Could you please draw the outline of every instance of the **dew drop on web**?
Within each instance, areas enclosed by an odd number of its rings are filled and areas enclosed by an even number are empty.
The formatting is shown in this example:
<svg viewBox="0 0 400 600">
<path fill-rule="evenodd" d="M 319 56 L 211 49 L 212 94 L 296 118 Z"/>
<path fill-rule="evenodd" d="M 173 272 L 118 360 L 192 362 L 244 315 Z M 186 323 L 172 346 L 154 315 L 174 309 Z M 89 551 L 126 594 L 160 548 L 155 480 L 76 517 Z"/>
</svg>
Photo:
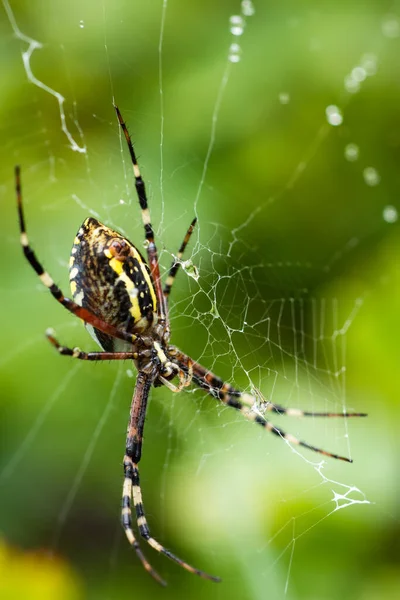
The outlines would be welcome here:
<svg viewBox="0 0 400 600">
<path fill-rule="evenodd" d="M 290 101 L 290 97 L 289 93 L 285 92 L 281 92 L 279 95 L 279 102 L 283 105 L 285 105 L 289 103 Z"/>
<path fill-rule="evenodd" d="M 381 28 L 383 34 L 386 38 L 390 38 L 394 39 L 400 36 L 400 24 L 397 15 L 391 14 L 386 14 L 382 21 Z"/>
<path fill-rule="evenodd" d="M 366 167 L 363 172 L 363 175 L 365 183 L 370 186 L 373 187 L 379 184 L 380 182 L 380 176 L 376 169 L 373 167 Z"/>
<path fill-rule="evenodd" d="M 230 45 L 228 58 L 231 63 L 236 63 L 240 61 L 241 57 L 241 49 L 240 45 L 236 43 L 233 43 Z"/>
<path fill-rule="evenodd" d="M 251 0 L 242 0 L 241 5 L 241 11 L 244 16 L 253 16 L 255 12 L 255 9 L 253 4 Z"/>
<path fill-rule="evenodd" d="M 328 106 L 327 106 L 325 111 L 327 120 L 329 124 L 333 126 L 337 126 L 341 125 L 343 121 L 343 117 L 341 112 L 339 108 L 335 105 L 330 105 Z"/>
<path fill-rule="evenodd" d="M 232 15 L 229 20 L 230 24 L 230 31 L 234 36 L 238 36 L 242 35 L 244 30 L 245 22 L 242 16 L 238 15 Z"/>
<path fill-rule="evenodd" d="M 356 144 L 352 143 L 350 143 L 346 145 L 344 152 L 345 157 L 349 162 L 353 162 L 358 160 L 359 156 L 359 148 Z"/>
<path fill-rule="evenodd" d="M 396 208 L 396 207 L 389 205 L 384 208 L 383 213 L 383 219 L 388 223 L 395 223 L 398 219 L 398 212 Z"/>
</svg>

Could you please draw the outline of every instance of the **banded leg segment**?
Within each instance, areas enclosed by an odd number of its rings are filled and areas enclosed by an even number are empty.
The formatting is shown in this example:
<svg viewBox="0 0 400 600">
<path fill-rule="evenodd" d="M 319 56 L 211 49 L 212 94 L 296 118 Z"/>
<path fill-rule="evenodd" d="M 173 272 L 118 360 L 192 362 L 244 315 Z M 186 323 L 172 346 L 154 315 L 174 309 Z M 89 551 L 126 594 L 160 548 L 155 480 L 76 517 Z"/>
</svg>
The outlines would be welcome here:
<svg viewBox="0 0 400 600">
<path fill-rule="evenodd" d="M 138 529 L 140 534 L 153 549 L 167 557 L 189 572 L 197 575 L 205 579 L 220 583 L 220 578 L 209 574 L 192 566 L 175 555 L 162 545 L 153 537 L 152 538 L 145 514 L 140 484 L 138 466 L 132 462 L 133 475 L 132 476 L 132 490 L 133 498 L 136 514 Z"/>
<path fill-rule="evenodd" d="M 166 587 L 166 583 L 150 564 L 145 557 L 134 534 L 132 527 L 132 513 L 131 509 L 132 487 L 132 478 L 133 474 L 132 469 L 132 460 L 125 456 L 124 461 L 124 465 L 125 477 L 123 487 L 122 503 L 121 522 L 127 538 L 130 544 L 133 548 L 146 571 L 159 583 Z"/>
<path fill-rule="evenodd" d="M 167 313 L 165 301 L 162 291 L 161 281 L 159 267 L 157 250 L 154 239 L 154 233 L 151 222 L 150 212 L 148 206 L 147 196 L 144 183 L 140 171 L 131 139 L 127 127 L 117 106 L 114 105 L 118 120 L 126 140 L 132 164 L 136 190 L 141 210 L 143 224 L 145 231 L 145 236 L 148 244 L 147 249 L 147 254 L 153 283 L 155 288 L 157 299 L 157 311 L 160 322 L 165 324 L 167 317 Z"/>
<path fill-rule="evenodd" d="M 183 241 L 178 251 L 176 259 L 172 262 L 163 292 L 164 296 L 168 297 L 171 291 L 172 286 L 176 277 L 178 271 L 181 265 L 181 259 L 192 234 L 196 223 L 198 218 L 194 218 L 189 227 L 187 231 Z"/>
<path fill-rule="evenodd" d="M 46 332 L 46 336 L 49 341 L 58 352 L 59 354 L 82 360 L 92 361 L 113 360 L 135 360 L 139 357 L 137 352 L 92 352 L 88 353 L 81 351 L 78 347 L 71 348 L 61 345 L 55 337 L 55 332 L 49 328 Z"/>
<path fill-rule="evenodd" d="M 145 515 L 139 478 L 138 464 L 141 456 L 143 433 L 148 395 L 153 381 L 151 376 L 139 370 L 136 385 L 132 400 L 130 418 L 127 435 L 126 452 L 124 459 L 124 470 L 125 474 L 122 513 L 122 523 L 128 540 L 137 552 L 136 541 L 132 532 L 132 522 L 129 492 L 132 493 L 136 514 L 137 523 L 140 534 L 152 548 L 171 559 L 188 571 L 206 579 L 217 582 L 221 580 L 193 567 L 172 553 L 151 536 Z M 146 569 L 155 579 L 159 580 L 154 571 L 147 562 L 141 559 Z"/>
<path fill-rule="evenodd" d="M 183 353 L 174 347 L 170 347 L 169 352 L 174 358 L 182 369 L 187 370 L 190 362 L 193 373 L 193 380 L 196 385 L 206 391 L 215 398 L 218 398 L 223 403 L 239 411 L 248 420 L 255 422 L 265 429 L 271 432 L 292 444 L 298 445 L 320 454 L 351 463 L 352 459 L 329 452 L 300 440 L 291 434 L 285 432 L 280 428 L 274 425 L 268 420 L 258 411 L 253 408 L 256 402 L 256 397 L 249 394 L 242 393 L 229 384 L 224 382 L 219 378 Z M 273 412 L 290 416 L 324 416 L 328 417 L 345 416 L 367 416 L 363 413 L 316 413 L 303 411 L 296 409 L 286 409 L 278 405 L 266 403 L 265 409 Z"/>
<path fill-rule="evenodd" d="M 193 378 L 197 386 L 202 388 L 215 397 L 222 399 L 227 394 L 234 397 L 240 398 L 241 402 L 249 407 L 253 407 L 257 402 L 257 396 L 242 392 L 223 380 L 207 369 L 187 356 L 175 347 L 169 346 L 169 353 L 180 363 L 185 363 L 187 360 L 192 370 Z M 296 408 L 287 408 L 264 399 L 259 393 L 259 402 L 262 406 L 262 410 L 266 412 L 272 412 L 280 415 L 284 415 L 296 417 L 314 417 L 339 418 L 344 417 L 348 418 L 353 417 L 364 417 L 369 416 L 365 413 L 352 413 L 342 412 L 338 413 L 330 412 L 320 412 L 306 411 Z M 186 370 L 189 368 L 186 364 Z"/>
<path fill-rule="evenodd" d="M 119 329 L 107 323 L 73 301 L 65 296 L 39 261 L 30 245 L 26 230 L 25 223 L 22 199 L 20 173 L 20 168 L 16 165 L 15 170 L 16 187 L 17 205 L 19 218 L 20 234 L 20 239 L 24 255 L 42 282 L 49 290 L 53 297 L 70 312 L 92 326 L 111 336 L 128 342 L 133 344 L 141 339 L 140 336 L 135 335 Z"/>
</svg>

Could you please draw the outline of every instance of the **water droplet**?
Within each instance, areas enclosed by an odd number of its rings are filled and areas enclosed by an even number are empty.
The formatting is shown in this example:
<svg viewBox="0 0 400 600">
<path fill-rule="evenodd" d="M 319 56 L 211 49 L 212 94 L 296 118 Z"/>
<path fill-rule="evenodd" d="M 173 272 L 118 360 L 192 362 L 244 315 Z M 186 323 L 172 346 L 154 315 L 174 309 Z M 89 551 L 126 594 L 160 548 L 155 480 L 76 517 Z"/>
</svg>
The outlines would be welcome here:
<svg viewBox="0 0 400 600">
<path fill-rule="evenodd" d="M 359 156 L 359 148 L 356 144 L 352 143 L 350 143 L 346 145 L 344 153 L 347 160 L 351 162 L 358 160 Z"/>
<path fill-rule="evenodd" d="M 197 281 L 199 278 L 199 272 L 198 268 L 194 265 L 192 261 L 190 259 L 185 261 L 184 262 L 183 260 L 181 264 L 183 269 L 186 273 L 188 275 Z"/>
<path fill-rule="evenodd" d="M 130 378 L 133 378 L 134 376 L 134 374 L 132 370 L 131 369 L 127 369 L 126 371 L 126 375 Z"/>
<path fill-rule="evenodd" d="M 239 62 L 241 58 L 241 49 L 240 45 L 236 43 L 232 43 L 229 49 L 229 53 L 228 58 L 230 62 L 235 63 Z"/>
<path fill-rule="evenodd" d="M 230 17 L 230 30 L 233 35 L 238 36 L 242 35 L 243 33 L 245 23 L 243 17 L 239 15 L 234 15 Z"/>
<path fill-rule="evenodd" d="M 124 205 L 125 203 L 125 202 L 122 198 L 119 200 L 119 204 Z"/>
<path fill-rule="evenodd" d="M 243 15 L 246 16 L 251 16 L 255 14 L 255 9 L 253 4 L 251 0 L 242 0 L 241 5 L 241 10 Z"/>
<path fill-rule="evenodd" d="M 388 14 L 383 18 L 381 27 L 383 35 L 388 38 L 394 38 L 399 37 L 400 33 L 400 26 L 399 21 L 397 16 L 393 14 Z"/>
<path fill-rule="evenodd" d="M 339 108 L 335 105 L 329 105 L 326 109 L 325 111 L 328 123 L 333 126 L 337 126 L 341 125 L 343 121 L 343 117 Z"/>
<path fill-rule="evenodd" d="M 80 20 L 79 25 L 79 27 L 83 29 L 85 26 L 85 25 L 83 20 Z"/>
<path fill-rule="evenodd" d="M 279 95 L 279 100 L 281 104 L 285 105 L 289 103 L 290 101 L 290 97 L 289 93 L 283 92 L 282 91 Z"/>
<path fill-rule="evenodd" d="M 396 207 L 389 205 L 384 208 L 383 213 L 383 217 L 386 222 L 391 223 L 395 223 L 398 219 L 398 212 L 396 208 Z"/>
<path fill-rule="evenodd" d="M 344 86 L 347 92 L 352 93 L 357 93 L 360 89 L 360 83 L 350 74 L 345 77 L 344 82 Z"/>
<path fill-rule="evenodd" d="M 376 169 L 373 167 L 368 167 L 364 169 L 363 174 L 364 180 L 366 184 L 372 187 L 378 185 L 380 181 L 380 176 Z"/>
<path fill-rule="evenodd" d="M 358 67 L 353 68 L 351 72 L 351 77 L 357 82 L 363 82 L 366 78 L 367 77 L 367 73 L 365 69 L 361 66 L 356 66 Z"/>
<path fill-rule="evenodd" d="M 372 76 L 376 74 L 377 68 L 377 56 L 371 53 L 366 53 L 368 54 L 364 54 L 361 60 L 361 65 L 367 73 L 367 76 Z"/>
</svg>

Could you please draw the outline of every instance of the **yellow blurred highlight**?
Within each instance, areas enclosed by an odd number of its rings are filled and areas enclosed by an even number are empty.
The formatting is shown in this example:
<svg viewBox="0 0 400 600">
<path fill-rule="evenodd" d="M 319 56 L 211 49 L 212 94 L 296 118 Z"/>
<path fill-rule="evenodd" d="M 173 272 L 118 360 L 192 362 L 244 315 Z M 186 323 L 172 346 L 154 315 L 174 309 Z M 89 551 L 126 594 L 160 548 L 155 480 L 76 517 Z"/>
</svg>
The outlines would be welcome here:
<svg viewBox="0 0 400 600">
<path fill-rule="evenodd" d="M 5 541 L 0 539 L 0 600 L 80 600 L 83 596 L 82 589 L 70 566 L 60 558 L 47 556 L 44 551 L 25 551 L 7 545 Z"/>
</svg>

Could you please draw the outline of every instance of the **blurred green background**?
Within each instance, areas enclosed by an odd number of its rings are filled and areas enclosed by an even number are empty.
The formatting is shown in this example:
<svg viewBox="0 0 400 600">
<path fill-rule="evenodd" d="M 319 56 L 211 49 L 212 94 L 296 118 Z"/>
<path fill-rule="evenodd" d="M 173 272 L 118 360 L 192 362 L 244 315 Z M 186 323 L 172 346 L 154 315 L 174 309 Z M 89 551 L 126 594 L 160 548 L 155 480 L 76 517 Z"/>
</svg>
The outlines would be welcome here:
<svg viewBox="0 0 400 600">
<path fill-rule="evenodd" d="M 229 17 L 240 14 L 240 1 L 188 2 L 174 0 L 145 3 L 136 1 L 11 2 L 1 10 L 1 142 L 0 181 L 3 250 L 1 254 L 1 461 L 0 466 L 1 598 L 195 598 L 391 599 L 399 596 L 398 420 L 399 358 L 399 231 L 395 213 L 400 209 L 400 2 L 376 0 L 256 2 L 240 37 L 230 34 Z M 74 234 L 89 213 L 127 234 L 140 248 L 143 235 L 127 157 L 112 108 L 114 97 L 128 124 L 146 183 L 164 271 L 196 210 L 200 222 L 188 255 L 201 273 L 198 283 L 182 271 L 172 298 L 173 343 L 249 392 L 253 386 L 277 402 L 321 411 L 346 407 L 371 414 L 366 421 L 279 420 L 283 428 L 314 444 L 354 457 L 352 466 L 331 460 L 317 473 L 318 456 L 303 451 L 304 460 L 283 443 L 217 406 L 201 392 L 154 390 L 147 420 L 141 471 L 145 506 L 154 536 L 187 561 L 224 578 L 219 586 L 200 580 L 146 548 L 146 555 L 170 585 L 162 590 L 146 574 L 123 538 L 119 518 L 124 438 L 134 380 L 128 364 L 79 364 L 55 354 L 43 337 L 46 327 L 53 326 L 64 344 L 95 350 L 83 327 L 53 302 L 21 255 L 15 210 L 13 166 L 21 164 L 28 230 L 35 249 L 57 282 L 68 290 L 67 264 Z M 29 58 L 33 75 L 65 99 L 66 127 L 86 153 L 74 152 L 61 128 L 58 98 L 28 81 L 21 54 L 29 49 L 29 40 L 16 37 L 17 31 L 42 44 Z M 214 141 L 202 192 L 196 200 L 210 142 L 213 112 L 217 109 Z M 328 123 L 326 109 L 337 105 L 344 121 L 337 126 Z M 242 60 L 227 67 L 230 44 L 240 43 Z M 334 493 L 345 495 L 355 504 L 335 513 Z M 166 22 L 160 51 L 160 30 L 163 14 Z M 160 56 L 162 60 L 162 98 L 160 94 Z"/>
</svg>

